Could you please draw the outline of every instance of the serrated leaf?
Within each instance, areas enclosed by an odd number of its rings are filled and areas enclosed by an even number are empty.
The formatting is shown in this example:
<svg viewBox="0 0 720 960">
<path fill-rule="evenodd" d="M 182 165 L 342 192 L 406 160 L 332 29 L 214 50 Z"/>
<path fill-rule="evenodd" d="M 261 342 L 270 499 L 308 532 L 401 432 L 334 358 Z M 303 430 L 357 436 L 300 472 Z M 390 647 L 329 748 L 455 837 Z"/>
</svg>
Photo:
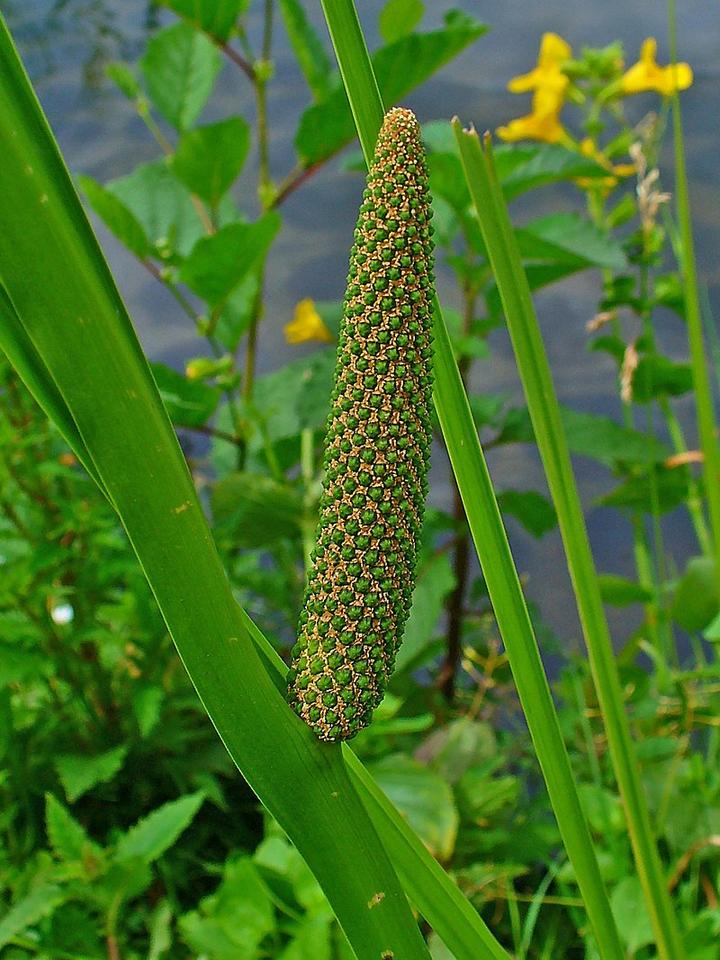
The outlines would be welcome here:
<svg viewBox="0 0 720 960">
<path fill-rule="evenodd" d="M 280 219 L 277 213 L 269 213 L 251 224 L 235 223 L 222 228 L 211 236 L 201 238 L 195 245 L 180 271 L 180 279 L 213 307 L 223 303 L 253 268 L 259 264 L 266 254 L 280 226 Z"/>
<path fill-rule="evenodd" d="M 47 793 L 45 797 L 46 803 L 46 811 L 45 815 L 48 838 L 55 853 L 60 859 L 67 861 L 81 861 L 88 852 L 99 854 L 101 849 L 92 842 L 84 828 L 52 794 Z"/>
<path fill-rule="evenodd" d="M 614 606 L 625 606 L 635 603 L 645 603 L 652 600 L 652 592 L 647 588 L 636 582 L 615 574 L 598 574 L 598 580 L 601 596 L 604 602 Z"/>
<path fill-rule="evenodd" d="M 212 496 L 212 507 L 214 516 L 224 535 L 230 535 L 235 546 L 252 548 L 268 546 L 281 539 L 298 537 L 300 530 L 299 524 L 302 516 L 302 501 L 295 490 L 264 475 L 236 472 L 225 477 L 216 484 Z"/>
<path fill-rule="evenodd" d="M 13 905 L 0 920 L 0 950 L 4 947 L 16 936 L 38 921 L 51 914 L 64 899 L 66 894 L 59 886 L 52 884 L 44 884 L 35 888 L 25 897 Z"/>
<path fill-rule="evenodd" d="M 193 820 L 205 799 L 204 793 L 197 792 L 167 803 L 140 820 L 118 841 L 115 851 L 115 859 L 120 862 L 134 859 L 138 859 L 149 865 L 171 847 Z"/>
<path fill-rule="evenodd" d="M 72 803 L 99 783 L 106 782 L 112 779 L 121 768 L 128 750 L 127 745 L 121 745 L 96 756 L 62 754 L 56 757 L 54 764 L 68 800 Z"/>
<path fill-rule="evenodd" d="M 446 15 L 445 29 L 419 34 L 412 34 L 382 48 L 372 58 L 374 71 L 385 102 L 389 105 L 396 103 L 457 55 L 486 31 L 485 25 L 463 13 L 452 11 Z M 353 139 L 356 131 L 344 89 L 339 83 L 324 101 L 307 109 L 301 118 L 295 141 L 296 148 L 304 166 L 318 162 L 332 155 Z"/>
<path fill-rule="evenodd" d="M 555 528 L 557 524 L 557 515 L 551 502 L 537 491 L 506 490 L 498 494 L 497 498 L 498 504 L 502 512 L 514 516 L 532 536 L 539 538 L 549 531 Z"/>
<path fill-rule="evenodd" d="M 197 29 L 201 30 L 218 40 L 223 42 L 227 40 L 239 18 L 249 6 L 249 0 L 162 0 L 160 1 Z"/>
<path fill-rule="evenodd" d="M 156 109 L 178 130 L 187 129 L 201 112 L 213 88 L 216 77 L 222 65 L 220 55 L 211 41 L 188 24 L 179 23 L 159 31 L 150 39 L 140 65 L 149 95 Z"/>
<path fill-rule="evenodd" d="M 193 427 L 202 426 L 215 411 L 220 397 L 220 390 L 201 381 L 191 380 L 164 364 L 160 363 L 152 363 L 151 368 L 161 396 L 171 420 L 177 426 Z"/>
<path fill-rule="evenodd" d="M 243 117 L 235 116 L 216 123 L 198 127 L 182 134 L 175 154 L 172 159 L 172 170 L 188 189 L 212 207 L 216 206 L 240 173 L 245 162 L 250 144 L 250 129 Z"/>
<path fill-rule="evenodd" d="M 334 79 L 330 59 L 324 46 L 309 21 L 304 8 L 300 0 L 279 0 L 280 9 L 294 54 L 307 83 L 316 101 L 322 101 L 329 96 L 332 91 Z"/>
<path fill-rule="evenodd" d="M 88 176 L 80 175 L 78 181 L 93 210 L 118 240 L 141 260 L 150 254 L 150 244 L 143 228 L 134 215 L 116 195 Z"/>
<path fill-rule="evenodd" d="M 386 43 L 391 43 L 412 32 L 424 15 L 424 3 L 420 0 L 387 0 L 380 14 L 378 23 L 381 36 Z"/>
</svg>

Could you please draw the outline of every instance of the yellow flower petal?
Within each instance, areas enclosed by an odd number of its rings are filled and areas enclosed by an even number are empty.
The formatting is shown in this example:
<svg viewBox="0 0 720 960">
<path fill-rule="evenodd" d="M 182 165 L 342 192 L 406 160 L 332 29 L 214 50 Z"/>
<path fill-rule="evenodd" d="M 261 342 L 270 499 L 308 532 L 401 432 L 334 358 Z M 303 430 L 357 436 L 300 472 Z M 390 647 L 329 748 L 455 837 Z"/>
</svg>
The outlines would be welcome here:
<svg viewBox="0 0 720 960">
<path fill-rule="evenodd" d="M 562 37 L 552 32 L 546 32 L 542 37 L 538 62 L 538 66 L 544 66 L 550 64 L 558 64 L 570 58 L 572 54 L 572 48 Z"/>
<path fill-rule="evenodd" d="M 534 113 L 512 120 L 507 126 L 503 126 L 497 129 L 498 136 L 505 141 L 515 141 L 528 139 L 551 143 L 555 143 L 564 138 L 565 132 L 556 112 L 544 114 Z"/>
<path fill-rule="evenodd" d="M 285 339 L 290 344 L 297 344 L 310 341 L 316 341 L 328 343 L 332 341 L 333 337 L 317 311 L 313 299 L 305 298 L 296 305 L 293 320 L 284 327 Z"/>
<path fill-rule="evenodd" d="M 627 95 L 649 91 L 654 91 L 668 97 L 677 91 L 686 89 L 693 83 L 693 74 L 689 64 L 683 62 L 665 67 L 661 67 L 656 61 L 657 43 L 654 38 L 647 38 L 642 45 L 639 61 L 629 68 L 621 79 L 623 93 Z"/>
</svg>

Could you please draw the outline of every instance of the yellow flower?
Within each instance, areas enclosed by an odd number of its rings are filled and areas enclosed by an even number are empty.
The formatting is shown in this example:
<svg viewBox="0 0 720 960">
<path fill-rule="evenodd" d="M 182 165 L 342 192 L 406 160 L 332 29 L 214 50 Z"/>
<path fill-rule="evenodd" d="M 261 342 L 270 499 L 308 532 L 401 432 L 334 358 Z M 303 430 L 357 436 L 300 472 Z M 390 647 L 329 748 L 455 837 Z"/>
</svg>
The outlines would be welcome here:
<svg viewBox="0 0 720 960">
<path fill-rule="evenodd" d="M 566 134 L 559 120 L 559 114 L 566 97 L 569 80 L 560 67 L 571 57 L 571 47 L 563 38 L 553 33 L 545 33 L 542 38 L 536 67 L 529 73 L 515 77 L 507 84 L 510 92 L 521 93 L 533 90 L 532 113 L 513 120 L 506 126 L 498 128 L 497 133 L 503 139 L 509 141 L 528 139 L 555 143 L 565 138 Z"/>
<path fill-rule="evenodd" d="M 582 155 L 592 159 L 605 169 L 612 175 L 605 178 L 577 178 L 575 181 L 577 185 L 584 189 L 596 186 L 601 186 L 609 190 L 617 185 L 618 180 L 631 176 L 636 173 L 636 165 L 631 163 L 614 165 L 611 161 L 598 147 L 595 141 L 588 136 L 580 142 L 579 149 Z"/>
<path fill-rule="evenodd" d="M 507 126 L 498 127 L 497 133 L 500 138 L 506 141 L 515 141 L 527 139 L 555 143 L 565 138 L 567 134 L 559 120 L 558 111 L 534 112 L 525 116 L 511 120 Z"/>
<path fill-rule="evenodd" d="M 648 38 L 642 43 L 640 58 L 622 77 L 622 91 L 626 94 L 633 94 L 648 91 L 656 91 L 665 96 L 669 96 L 677 91 L 686 89 L 693 83 L 693 75 L 691 67 L 683 62 L 661 68 L 656 61 L 657 41 L 653 38 Z"/>
<path fill-rule="evenodd" d="M 533 106 L 533 112 L 543 112 L 550 109 L 557 109 L 564 101 L 570 79 L 562 72 L 561 65 L 572 56 L 571 46 L 559 35 L 548 32 L 543 35 L 536 67 L 528 73 L 512 78 L 508 85 L 509 91 L 517 93 L 536 91 Z"/>
<path fill-rule="evenodd" d="M 295 308 L 293 320 L 284 327 L 285 338 L 289 344 L 297 344 L 314 340 L 327 343 L 332 342 L 333 337 L 317 311 L 313 299 L 307 298 L 300 301 Z"/>
</svg>

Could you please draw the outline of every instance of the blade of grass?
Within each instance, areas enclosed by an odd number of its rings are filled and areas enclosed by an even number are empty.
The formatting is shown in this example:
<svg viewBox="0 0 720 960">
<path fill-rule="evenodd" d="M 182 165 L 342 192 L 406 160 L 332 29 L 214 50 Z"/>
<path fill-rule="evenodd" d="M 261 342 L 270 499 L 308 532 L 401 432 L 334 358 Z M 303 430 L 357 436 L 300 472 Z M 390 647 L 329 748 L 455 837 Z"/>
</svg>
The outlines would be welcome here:
<svg viewBox="0 0 720 960">
<path fill-rule="evenodd" d="M 679 930 L 669 897 L 651 827 L 623 700 L 622 691 L 568 448 L 546 353 L 506 206 L 494 168 L 489 142 L 484 152 L 475 131 L 463 131 L 457 118 L 453 124 L 467 181 L 500 292 L 518 366 L 552 498 L 555 505 L 592 670 L 605 725 L 611 758 L 623 800 L 636 865 L 651 918 L 660 957 L 664 960 L 680 960 L 683 952 Z"/>
<path fill-rule="evenodd" d="M 428 957 L 428 952 L 395 874 L 362 803 L 349 780 L 339 745 L 321 745 L 288 707 L 262 663 L 250 639 L 221 564 L 180 449 L 124 307 L 4 23 L 0 17 L 0 137 L 4 145 L 0 176 L 3 204 L 0 237 L 0 275 L 33 346 L 56 385 L 134 546 L 187 670 L 227 749 L 260 799 L 287 832 L 320 881 L 359 960 L 378 960 L 381 956 Z"/>
<path fill-rule="evenodd" d="M 620 960 L 623 954 L 562 738 L 561 731 L 489 475 L 440 308 L 435 299 L 435 405 L 493 605 L 523 707 L 564 842 L 579 883 L 602 957 Z M 376 136 L 384 114 L 353 0 L 323 0 L 322 4 L 343 78 L 352 77 L 352 85 L 346 87 L 366 161 L 371 160 Z"/>
<path fill-rule="evenodd" d="M 707 366 L 689 197 L 681 107 L 679 94 L 676 90 L 672 96 L 673 138 L 675 169 L 675 185 L 677 216 L 680 236 L 680 259 L 691 365 L 700 443 L 703 455 L 703 472 L 705 491 L 708 503 L 713 542 L 716 578 L 720 586 L 720 448 L 710 378 Z M 671 64 L 677 63 L 677 21 L 675 0 L 668 0 L 668 16 Z"/>
</svg>

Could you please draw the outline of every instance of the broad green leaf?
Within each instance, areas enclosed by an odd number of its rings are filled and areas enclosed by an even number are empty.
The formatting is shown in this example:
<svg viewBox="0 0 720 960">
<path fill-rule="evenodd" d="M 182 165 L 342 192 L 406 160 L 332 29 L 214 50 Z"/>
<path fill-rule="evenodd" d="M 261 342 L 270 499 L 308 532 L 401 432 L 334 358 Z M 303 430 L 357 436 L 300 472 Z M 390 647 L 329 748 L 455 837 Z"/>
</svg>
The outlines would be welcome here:
<svg viewBox="0 0 720 960">
<path fill-rule="evenodd" d="M 274 910 L 269 893 L 259 874 L 257 867 L 246 857 L 226 864 L 223 879 L 213 895 L 202 899 L 199 910 L 188 913 L 180 919 L 180 931 L 185 942 L 197 953 L 218 960 L 256 960 L 258 956 L 257 949 L 266 936 L 275 930 Z"/>
<path fill-rule="evenodd" d="M 0 689 L 10 684 L 45 675 L 52 669 L 52 664 L 48 662 L 47 658 L 34 650 L 24 648 L 17 643 L 0 641 Z"/>
<path fill-rule="evenodd" d="M 140 820 L 118 841 L 115 851 L 115 859 L 120 862 L 134 859 L 138 859 L 149 865 L 171 847 L 193 820 L 205 799 L 204 793 L 197 792 L 166 803 Z"/>
<path fill-rule="evenodd" d="M 634 876 L 624 878 L 613 891 L 611 895 L 611 907 L 619 933 L 626 945 L 631 956 L 635 954 L 637 950 L 646 945 L 653 943 L 653 932 L 639 880 Z"/>
<path fill-rule="evenodd" d="M 590 457 L 611 467 L 619 463 L 638 464 L 646 464 L 658 463 L 667 457 L 668 451 L 664 444 L 648 434 L 621 426 L 612 419 L 598 415 L 577 412 L 568 408 L 560 408 L 569 446 L 572 453 Z"/>
<path fill-rule="evenodd" d="M 650 471 L 631 477 L 597 501 L 600 505 L 627 508 L 632 510 L 647 511 L 649 505 L 652 501 L 651 476 Z M 673 510 L 687 499 L 688 491 L 688 474 L 685 468 L 670 469 L 658 466 L 654 468 L 655 478 L 655 492 L 658 502 L 658 508 L 662 514 Z"/>
<path fill-rule="evenodd" d="M 335 363 L 334 350 L 325 348 L 289 363 L 278 370 L 260 377 L 255 384 L 254 403 L 264 418 L 270 439 L 276 440 L 297 435 L 304 428 L 319 428 L 324 424 L 329 404 L 332 375 Z"/>
<path fill-rule="evenodd" d="M 433 855 L 442 860 L 449 859 L 454 849 L 458 825 L 458 816 L 450 786 L 441 776 L 406 755 L 396 754 L 370 765 L 369 768 L 377 783 L 425 843 Z"/>
<path fill-rule="evenodd" d="M 533 292 L 557 282 L 588 267 L 588 263 L 580 260 L 566 261 L 559 263 L 531 263 L 524 267 L 529 289 Z M 501 300 L 497 287 L 493 282 L 486 295 L 486 299 L 488 310 L 492 316 L 500 315 L 502 308 Z"/>
<path fill-rule="evenodd" d="M 325 912 L 318 914 L 311 914 L 303 918 L 292 930 L 293 941 L 278 955 L 278 960 L 331 960 L 338 956 L 335 946 L 332 928 L 332 918 Z"/>
<path fill-rule="evenodd" d="M 213 514 L 223 536 L 230 536 L 235 547 L 266 547 L 283 538 L 299 536 L 302 516 L 302 502 L 300 496 L 291 487 L 281 484 L 269 477 L 260 474 L 236 472 L 220 480 L 213 489 L 212 500 Z"/>
<path fill-rule="evenodd" d="M 216 123 L 198 127 L 181 135 L 176 152 L 172 159 L 172 170 L 189 190 L 214 208 L 233 183 L 241 171 L 246 159 L 250 144 L 250 129 L 243 117 L 235 116 Z"/>
<path fill-rule="evenodd" d="M 504 514 L 508 514 L 515 517 L 532 536 L 539 538 L 549 531 L 555 528 L 557 524 L 557 517 L 552 503 L 544 496 L 536 491 L 527 491 L 507 490 L 499 493 L 497 497 L 499 507 Z"/>
<path fill-rule="evenodd" d="M 84 828 L 52 794 L 47 793 L 45 797 L 46 803 L 45 819 L 48 838 L 54 851 L 59 858 L 66 861 L 82 861 L 88 853 L 99 855 L 101 849 L 92 842 Z"/>
<path fill-rule="evenodd" d="M 410 615 L 405 627 L 403 641 L 398 651 L 395 668 L 399 672 L 416 664 L 433 640 L 445 599 L 455 585 L 455 578 L 448 555 L 443 553 L 433 556 L 421 565 L 416 582 Z"/>
<path fill-rule="evenodd" d="M 151 366 L 157 386 L 171 420 L 176 426 L 193 427 L 204 425 L 215 410 L 220 399 L 220 390 L 201 381 L 192 380 L 162 363 L 153 363 Z"/>
<path fill-rule="evenodd" d="M 640 358 L 632 379 L 632 395 L 635 402 L 644 403 L 661 396 L 680 396 L 693 390 L 692 370 L 688 363 L 677 363 L 661 355 L 647 355 Z"/>
<path fill-rule="evenodd" d="M 54 764 L 68 800 L 72 803 L 99 783 L 107 782 L 112 779 L 121 768 L 128 750 L 127 745 L 120 745 L 96 756 L 61 754 L 55 758 Z"/>
<path fill-rule="evenodd" d="M 321 102 L 331 94 L 335 80 L 330 60 L 323 44 L 309 21 L 301 0 L 279 0 L 279 7 L 284 20 L 287 33 L 297 61 L 315 100 Z"/>
<path fill-rule="evenodd" d="M 141 164 L 130 174 L 109 182 L 105 188 L 119 199 L 141 225 L 158 256 L 168 260 L 173 253 L 183 256 L 188 254 L 198 239 L 204 235 L 204 229 L 192 204 L 189 192 L 173 175 L 165 161 L 160 160 L 145 164 Z"/>
<path fill-rule="evenodd" d="M 269 213 L 251 224 L 237 223 L 223 227 L 214 234 L 198 240 L 180 270 L 180 278 L 199 296 L 213 306 L 222 304 L 253 268 L 259 264 L 267 252 L 280 226 L 280 217 L 275 213 Z"/>
<path fill-rule="evenodd" d="M 461 52 L 487 30 L 485 26 L 473 18 L 455 10 L 446 15 L 446 25 L 442 30 L 406 36 L 378 51 L 373 58 L 373 64 L 378 83 L 386 104 L 394 104 Z M 344 88 L 339 85 L 323 102 L 309 108 L 302 116 L 295 141 L 298 153 L 305 166 L 318 162 L 332 155 L 353 139 L 355 129 Z"/>
<path fill-rule="evenodd" d="M 12 905 L 0 920 L 0 949 L 6 946 L 11 940 L 30 926 L 52 913 L 55 909 L 64 899 L 66 894 L 59 886 L 52 884 L 43 884 L 34 888 L 26 897 Z"/>
<path fill-rule="evenodd" d="M 221 57 L 211 41 L 188 24 L 179 23 L 161 30 L 150 39 L 140 64 L 150 98 L 157 109 L 169 123 L 179 130 L 187 129 L 201 112 L 213 88 L 216 77 L 222 65 Z"/>
<path fill-rule="evenodd" d="M 464 716 L 450 722 L 433 731 L 416 752 L 416 758 L 426 764 L 445 780 L 454 785 L 458 783 L 470 768 L 486 763 L 497 755 L 497 741 L 491 726 L 483 721 L 473 720 L 468 716 Z"/>
<path fill-rule="evenodd" d="M 256 272 L 247 275 L 230 295 L 224 304 L 215 331 L 215 337 L 229 353 L 234 354 L 238 347 L 241 338 L 250 325 L 252 319 L 258 287 L 258 278 Z"/>
<path fill-rule="evenodd" d="M 627 261 L 621 245 L 615 238 L 606 235 L 589 220 L 575 213 L 558 213 L 540 218 L 515 231 L 520 251 L 524 259 L 551 260 L 580 260 L 592 265 L 618 271 L 627 268 Z"/>
<path fill-rule="evenodd" d="M 698 556 L 689 559 L 684 573 L 678 582 L 675 590 L 671 612 L 673 620 L 686 631 L 694 633 L 704 630 L 718 613 L 719 600 L 717 579 L 714 560 L 709 557 Z"/>
<path fill-rule="evenodd" d="M 150 244 L 143 228 L 134 215 L 122 202 L 117 196 L 88 176 L 78 176 L 79 183 L 93 210 L 120 242 L 139 258 L 143 259 L 150 254 Z"/>
<path fill-rule="evenodd" d="M 546 144 L 539 146 L 511 145 L 500 145 L 493 151 L 497 171 L 505 197 L 509 200 L 527 191 L 536 187 L 579 177 L 590 178 L 607 177 L 607 171 L 594 161 L 576 152 L 555 144 Z"/>
<path fill-rule="evenodd" d="M 387 0 L 379 16 L 379 29 L 383 40 L 387 43 L 391 43 L 411 33 L 423 17 L 424 11 L 424 5 L 423 0 Z"/>
<path fill-rule="evenodd" d="M 238 19 L 249 6 L 249 0 L 160 0 L 163 4 L 167 6 L 194 27 L 205 32 L 215 39 L 222 42 L 226 41 L 230 35 Z"/>
<path fill-rule="evenodd" d="M 634 603 L 645 603 L 652 600 L 652 591 L 636 582 L 614 574 L 599 574 L 598 579 L 602 598 L 604 602 L 614 606 L 627 606 Z"/>
</svg>

